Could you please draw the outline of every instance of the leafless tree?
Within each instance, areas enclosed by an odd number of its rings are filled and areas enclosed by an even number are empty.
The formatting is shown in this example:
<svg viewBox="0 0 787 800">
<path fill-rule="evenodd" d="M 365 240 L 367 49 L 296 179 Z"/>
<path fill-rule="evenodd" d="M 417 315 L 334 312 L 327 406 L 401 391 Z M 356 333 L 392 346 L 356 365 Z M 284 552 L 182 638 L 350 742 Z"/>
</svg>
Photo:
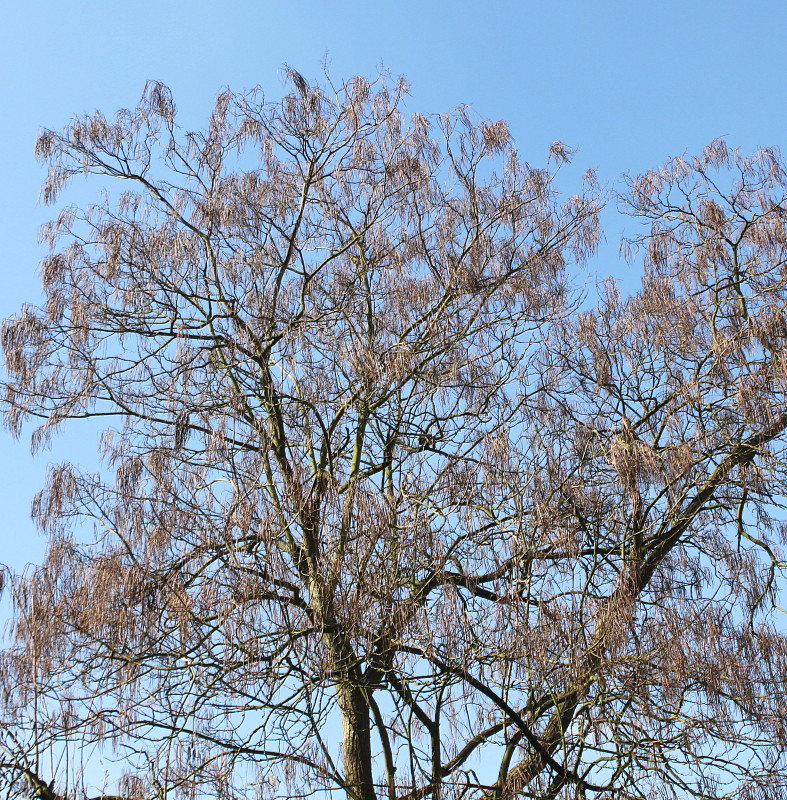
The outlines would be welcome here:
<svg viewBox="0 0 787 800">
<path fill-rule="evenodd" d="M 41 135 L 37 153 L 51 165 L 43 199 L 51 203 L 72 177 L 97 174 L 107 192 L 93 207 L 65 207 L 43 232 L 52 249 L 42 266 L 45 304 L 26 308 L 4 326 L 6 424 L 16 434 L 37 418 L 36 449 L 73 418 L 103 418 L 102 465 L 94 474 L 57 464 L 34 504 L 34 517 L 50 539 L 45 563 L 11 582 L 13 634 L 1 658 L 0 779 L 8 797 L 69 798 L 287 798 L 344 793 L 351 800 L 444 798 L 787 797 L 787 649 L 778 598 L 783 569 L 787 352 L 787 175 L 771 150 L 744 157 L 716 141 L 701 155 L 631 179 L 620 204 L 646 224 L 629 249 L 643 255 L 643 288 L 627 299 L 606 283 L 592 311 L 570 269 L 596 249 L 601 198 L 591 177 L 579 195 L 561 201 L 553 184 L 568 151 L 556 143 L 543 170 L 519 162 L 505 124 L 475 120 L 469 112 L 402 118 L 403 84 L 381 79 L 315 87 L 290 70 L 291 94 L 272 104 L 256 93 L 220 96 L 204 133 L 182 132 L 167 88 L 150 83 L 139 106 L 110 120 L 98 114 Z M 100 757 L 117 765 L 96 792 L 92 765 Z"/>
</svg>

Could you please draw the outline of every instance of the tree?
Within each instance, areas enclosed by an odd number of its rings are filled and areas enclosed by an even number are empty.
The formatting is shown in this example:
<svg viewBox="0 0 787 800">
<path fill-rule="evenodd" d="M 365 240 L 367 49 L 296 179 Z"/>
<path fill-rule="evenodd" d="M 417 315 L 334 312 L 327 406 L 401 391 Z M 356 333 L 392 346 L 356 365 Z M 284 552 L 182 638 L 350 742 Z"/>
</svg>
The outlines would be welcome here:
<svg viewBox="0 0 787 800">
<path fill-rule="evenodd" d="M 44 231 L 52 251 L 41 266 L 46 303 L 5 322 L 5 422 L 15 434 L 36 418 L 35 448 L 71 419 L 96 418 L 105 425 L 102 468 L 92 474 L 57 464 L 34 504 L 34 517 L 50 538 L 46 560 L 34 573 L 13 577 L 14 637 L 3 654 L 0 774 L 8 797 L 77 798 L 96 752 L 118 759 L 103 796 L 239 798 L 344 794 L 353 800 L 471 797 L 784 797 L 787 791 L 786 639 L 778 617 L 784 523 L 786 279 L 785 170 L 772 150 L 745 157 L 716 141 L 702 153 L 630 180 L 621 204 L 646 225 L 629 249 L 643 254 L 643 287 L 628 299 L 606 282 L 593 310 L 571 283 L 570 268 L 595 251 L 602 197 L 590 175 L 580 195 L 560 200 L 554 179 L 569 153 L 556 143 L 544 170 L 519 162 L 505 124 L 474 120 L 467 110 L 405 122 L 400 109 L 405 84 L 363 80 L 317 88 L 290 70 L 291 94 L 270 105 L 257 93 L 219 95 L 206 132 L 181 132 L 168 89 L 151 83 L 136 110 L 77 119 L 62 132 L 44 131 L 36 152 L 51 165 L 43 197 L 52 203 L 69 180 L 83 173 L 118 191 L 85 208 L 65 207 Z"/>
</svg>

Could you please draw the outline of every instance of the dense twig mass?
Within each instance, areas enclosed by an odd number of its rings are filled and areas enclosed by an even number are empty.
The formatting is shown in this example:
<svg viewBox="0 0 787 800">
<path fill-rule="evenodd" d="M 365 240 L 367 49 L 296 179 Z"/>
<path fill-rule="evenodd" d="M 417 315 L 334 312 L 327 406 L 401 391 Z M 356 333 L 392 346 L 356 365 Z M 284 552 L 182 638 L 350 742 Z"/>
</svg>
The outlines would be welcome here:
<svg viewBox="0 0 787 800">
<path fill-rule="evenodd" d="M 580 194 L 561 201 L 553 181 L 568 152 L 556 143 L 543 170 L 519 161 L 505 124 L 475 120 L 467 110 L 405 121 L 400 108 L 405 85 L 381 79 L 317 87 L 290 71 L 291 94 L 272 104 L 257 94 L 220 94 L 205 132 L 183 133 L 168 89 L 151 83 L 138 107 L 109 120 L 97 113 L 40 136 L 37 153 L 51 165 L 43 199 L 51 203 L 75 174 L 100 175 L 109 193 L 87 208 L 64 207 L 44 232 L 52 251 L 42 265 L 45 305 L 25 308 L 3 326 L 6 425 L 15 433 L 37 418 L 36 448 L 69 419 L 104 416 L 103 467 L 96 475 L 58 464 L 34 504 L 34 517 L 50 537 L 46 560 L 33 574 L 13 578 L 14 636 L 1 658 L 0 783 L 8 796 L 56 800 L 104 793 L 121 798 L 265 798 L 344 794 L 352 800 L 539 797 L 784 797 L 787 735 L 786 646 L 777 604 L 782 571 L 786 364 L 785 171 L 774 151 L 745 157 L 716 141 L 702 153 L 632 179 L 620 203 L 647 226 L 630 247 L 644 256 L 643 287 L 626 300 L 608 283 L 595 310 L 584 310 L 567 270 L 596 250 L 601 193 L 590 175 Z M 99 756 L 117 762 L 98 789 L 90 766 Z"/>
</svg>

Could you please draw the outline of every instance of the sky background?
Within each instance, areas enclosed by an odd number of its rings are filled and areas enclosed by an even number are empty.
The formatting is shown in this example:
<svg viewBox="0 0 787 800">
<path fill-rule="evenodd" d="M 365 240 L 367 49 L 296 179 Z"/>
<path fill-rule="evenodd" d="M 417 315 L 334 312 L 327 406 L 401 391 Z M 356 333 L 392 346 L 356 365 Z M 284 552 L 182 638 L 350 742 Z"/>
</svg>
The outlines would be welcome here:
<svg viewBox="0 0 787 800">
<path fill-rule="evenodd" d="M 31 154 L 40 127 L 60 128 L 75 114 L 135 105 L 147 79 L 158 79 L 171 86 L 185 127 L 201 127 L 216 93 L 225 86 L 237 91 L 260 84 L 272 100 L 282 94 L 281 65 L 286 61 L 310 80 L 319 79 L 326 57 L 333 77 L 373 76 L 381 65 L 394 75 L 405 74 L 413 86 L 407 109 L 433 113 L 468 103 L 483 117 L 507 120 L 524 159 L 541 165 L 550 142 L 560 140 L 579 150 L 574 160 L 579 169 L 597 168 L 601 181 L 614 187 L 623 172 L 640 172 L 682 152 L 693 153 L 718 135 L 744 150 L 783 144 L 787 119 L 785 72 L 786 0 L 586 0 L 454 2 L 343 0 L 223 0 L 138 0 L 134 2 L 41 0 L 33 5 L 7 1 L 0 24 L 0 163 L 0 230 L 3 246 L 0 317 L 13 315 L 22 303 L 38 300 L 39 225 L 54 213 L 37 202 L 44 171 Z M 41 558 L 43 543 L 29 520 L 30 499 L 42 484 L 47 463 L 68 458 L 88 461 L 96 446 L 96 429 L 71 428 L 50 450 L 32 459 L 27 441 L 0 435 L 0 561 L 18 569 Z M 633 285 L 634 277 L 615 257 L 623 222 L 612 212 L 606 217 L 606 244 L 590 275 L 618 275 Z"/>
</svg>

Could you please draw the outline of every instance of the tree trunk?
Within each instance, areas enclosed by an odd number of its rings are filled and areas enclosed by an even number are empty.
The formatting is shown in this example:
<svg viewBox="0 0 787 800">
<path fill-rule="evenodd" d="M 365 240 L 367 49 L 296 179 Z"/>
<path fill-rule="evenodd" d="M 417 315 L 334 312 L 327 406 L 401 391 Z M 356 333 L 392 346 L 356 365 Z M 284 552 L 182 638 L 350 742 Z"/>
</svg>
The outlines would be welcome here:
<svg viewBox="0 0 787 800">
<path fill-rule="evenodd" d="M 373 782 L 372 765 L 370 716 L 369 706 L 363 689 L 348 680 L 342 682 L 338 688 L 338 700 L 342 713 L 345 781 L 348 800 L 377 800 Z"/>
</svg>

